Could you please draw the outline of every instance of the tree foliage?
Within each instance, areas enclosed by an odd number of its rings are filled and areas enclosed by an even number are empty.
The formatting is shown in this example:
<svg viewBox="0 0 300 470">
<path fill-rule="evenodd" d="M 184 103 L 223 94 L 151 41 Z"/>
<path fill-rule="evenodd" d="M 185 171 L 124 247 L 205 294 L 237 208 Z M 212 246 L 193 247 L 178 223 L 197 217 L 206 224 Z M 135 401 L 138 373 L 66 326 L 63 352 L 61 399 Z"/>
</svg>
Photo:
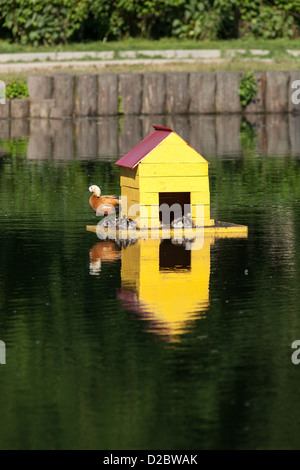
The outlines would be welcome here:
<svg viewBox="0 0 300 470">
<path fill-rule="evenodd" d="M 108 2 L 101 0 L 96 0 L 91 2 L 90 7 L 91 16 L 102 21 L 106 20 L 107 29 L 103 35 L 105 37 L 117 39 L 128 36 L 137 36 L 145 38 L 156 38 L 170 35 L 172 30 L 172 20 L 176 18 L 179 10 L 184 4 L 184 0 L 112 0 Z"/>
<path fill-rule="evenodd" d="M 300 20 L 300 0 L 295 0 L 287 1 L 281 0 L 204 0 L 200 2 L 196 0 L 189 0 L 178 13 L 178 17 L 173 21 L 173 35 L 183 38 L 208 39 L 222 39 L 249 36 L 259 37 L 267 39 L 281 37 L 289 38 L 297 36 L 299 32 Z"/>
<path fill-rule="evenodd" d="M 83 21 L 87 16 L 88 10 L 88 0 L 54 0 L 50 2 L 46 0 L 0 0 L 0 16 L 3 22 L 3 26 L 7 28 L 11 33 L 13 39 L 23 44 L 31 44 L 35 46 L 41 43 L 47 44 L 51 44 L 63 42 L 70 38 L 76 29 L 80 28 Z"/>
<path fill-rule="evenodd" d="M 0 33 L 3 37 L 6 29 L 14 40 L 26 44 L 51 44 L 64 42 L 75 37 L 83 39 L 121 39 L 127 37 L 136 37 L 157 39 L 161 37 L 172 36 L 179 38 L 210 39 L 223 39 L 249 36 L 268 39 L 281 37 L 290 38 L 299 36 L 300 18 L 300 0 L 137 0 L 67 0 L 54 0 L 50 2 L 43 0 L 0 0 Z"/>
</svg>

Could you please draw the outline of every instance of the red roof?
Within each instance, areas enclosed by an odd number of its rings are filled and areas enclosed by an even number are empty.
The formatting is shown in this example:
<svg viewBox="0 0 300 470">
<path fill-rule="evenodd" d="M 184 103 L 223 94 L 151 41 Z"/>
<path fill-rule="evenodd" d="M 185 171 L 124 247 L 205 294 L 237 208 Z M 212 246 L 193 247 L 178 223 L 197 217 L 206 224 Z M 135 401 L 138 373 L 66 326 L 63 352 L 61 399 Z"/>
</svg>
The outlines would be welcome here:
<svg viewBox="0 0 300 470">
<path fill-rule="evenodd" d="M 174 131 L 170 128 L 159 126 L 151 126 L 155 129 L 132 149 L 126 154 L 117 161 L 116 164 L 123 167 L 127 167 L 132 169 L 148 154 L 169 135 Z"/>
</svg>

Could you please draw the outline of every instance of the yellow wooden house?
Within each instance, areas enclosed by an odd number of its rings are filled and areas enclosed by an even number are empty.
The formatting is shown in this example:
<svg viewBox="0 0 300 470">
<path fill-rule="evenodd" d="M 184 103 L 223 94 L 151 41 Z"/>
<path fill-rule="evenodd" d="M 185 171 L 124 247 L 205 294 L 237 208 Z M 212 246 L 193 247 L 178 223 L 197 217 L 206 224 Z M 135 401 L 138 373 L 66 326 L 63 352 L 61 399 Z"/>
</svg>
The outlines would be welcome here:
<svg viewBox="0 0 300 470">
<path fill-rule="evenodd" d="M 195 150 L 170 128 L 159 126 L 153 126 L 154 130 L 124 156 L 115 163 L 120 166 L 121 202 L 121 215 L 131 219 L 136 219 L 139 228 L 161 228 L 163 214 L 160 209 L 164 203 L 171 207 L 175 204 L 182 209 L 182 215 L 190 214 L 196 226 L 203 227 L 209 227 L 214 226 L 214 221 L 210 216 L 210 199 L 208 169 L 209 163 Z"/>
</svg>

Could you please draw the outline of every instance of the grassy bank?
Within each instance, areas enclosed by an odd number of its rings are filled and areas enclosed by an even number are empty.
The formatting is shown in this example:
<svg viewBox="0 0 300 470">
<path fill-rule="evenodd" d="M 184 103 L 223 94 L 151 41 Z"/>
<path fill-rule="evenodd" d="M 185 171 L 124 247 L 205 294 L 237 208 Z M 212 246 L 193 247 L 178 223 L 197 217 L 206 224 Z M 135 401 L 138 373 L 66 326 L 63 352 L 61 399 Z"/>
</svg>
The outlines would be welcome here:
<svg viewBox="0 0 300 470">
<path fill-rule="evenodd" d="M 117 41 L 105 42 L 101 41 L 73 43 L 69 43 L 57 46 L 38 46 L 40 47 L 27 46 L 2 40 L 0 40 L 0 53 L 34 52 L 83 51 L 109 51 L 144 50 L 148 49 L 155 50 L 178 49 L 219 49 L 223 51 L 230 49 L 269 49 L 272 57 L 285 53 L 286 49 L 300 49 L 300 38 L 292 40 L 286 39 L 276 39 L 272 40 L 256 39 L 251 38 L 246 39 L 211 41 L 180 40 L 173 38 L 163 38 L 159 40 L 152 40 L 133 38 L 129 38 L 121 41 Z"/>
<path fill-rule="evenodd" d="M 176 71 L 196 71 L 200 70 L 205 71 L 228 70 L 248 71 L 252 70 L 256 71 L 275 70 L 299 70 L 300 66 L 300 58 L 296 59 L 291 59 L 284 61 L 272 61 L 270 62 L 254 60 L 242 60 L 234 59 L 221 62 L 201 63 L 188 63 L 183 61 L 176 63 L 157 64 L 153 63 L 146 64 L 144 63 L 132 65 L 101 65 L 99 61 L 95 66 L 83 67 L 79 66 L 71 69 L 62 62 L 60 67 L 53 68 L 50 63 L 48 69 L 39 70 L 38 68 L 27 71 L 15 73 L 0 73 L 0 79 L 8 83 L 14 80 L 25 82 L 28 75 L 35 73 L 45 74 L 54 73 L 84 73 L 115 72 L 115 73 L 130 72 L 161 71 L 159 72 Z"/>
<path fill-rule="evenodd" d="M 6 73 L 5 67 L 0 75 L 0 79 L 8 83 L 13 80 L 26 81 L 27 75 L 34 73 L 41 73 L 41 74 L 62 72 L 77 73 L 84 72 L 89 73 L 106 72 L 117 72 L 172 71 L 192 71 L 203 70 L 207 71 L 224 70 L 239 70 L 243 71 L 252 70 L 262 71 L 267 70 L 296 70 L 300 68 L 300 57 L 293 57 L 287 53 L 287 49 L 300 50 L 300 39 L 294 40 L 279 39 L 275 40 L 263 40 L 245 39 L 221 41 L 208 41 L 176 40 L 172 38 L 166 38 L 156 41 L 130 38 L 119 42 L 89 42 L 73 43 L 52 47 L 41 46 L 37 48 L 15 44 L 11 44 L 7 41 L 0 41 L 0 53 L 66 51 L 106 51 L 111 50 L 115 52 L 129 50 L 158 50 L 157 58 L 159 58 L 159 51 L 169 49 L 220 49 L 222 53 L 222 60 L 189 62 L 184 60 L 174 62 L 154 63 L 150 61 L 132 65 L 124 63 L 117 64 L 103 63 L 99 60 L 90 65 L 84 60 L 71 67 L 62 62 L 58 68 L 52 66 L 50 60 L 47 69 L 39 70 L 38 63 L 33 68 L 15 73 Z M 260 57 L 253 57 L 249 49 L 257 49 L 268 50 L 269 54 Z M 242 49 L 247 51 L 242 55 L 238 54 L 234 57 L 228 57 L 225 52 L 230 49 Z"/>
</svg>

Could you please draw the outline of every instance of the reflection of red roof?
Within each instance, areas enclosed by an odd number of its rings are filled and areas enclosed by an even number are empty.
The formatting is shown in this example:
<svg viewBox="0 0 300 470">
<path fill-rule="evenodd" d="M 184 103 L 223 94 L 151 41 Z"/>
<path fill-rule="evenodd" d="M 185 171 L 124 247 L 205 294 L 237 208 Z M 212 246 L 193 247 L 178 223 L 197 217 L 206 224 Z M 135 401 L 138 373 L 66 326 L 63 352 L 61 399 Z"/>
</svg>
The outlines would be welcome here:
<svg viewBox="0 0 300 470">
<path fill-rule="evenodd" d="M 126 154 L 117 161 L 116 164 L 123 167 L 133 168 L 148 154 L 162 142 L 169 135 L 173 132 L 170 128 L 159 126 L 151 126 L 155 129 L 132 149 Z"/>
</svg>

